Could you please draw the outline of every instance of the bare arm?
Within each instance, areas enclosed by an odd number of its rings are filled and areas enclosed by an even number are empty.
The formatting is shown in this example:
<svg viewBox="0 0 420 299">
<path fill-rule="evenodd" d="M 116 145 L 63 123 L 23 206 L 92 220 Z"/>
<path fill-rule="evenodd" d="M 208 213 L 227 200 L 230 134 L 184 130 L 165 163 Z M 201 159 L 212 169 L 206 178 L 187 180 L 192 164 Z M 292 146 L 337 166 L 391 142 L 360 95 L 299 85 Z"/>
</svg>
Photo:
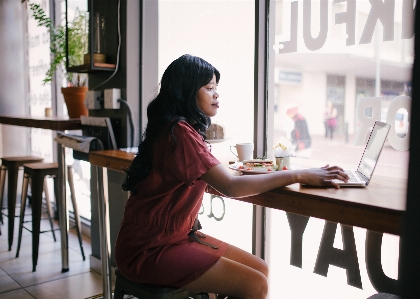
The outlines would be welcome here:
<svg viewBox="0 0 420 299">
<path fill-rule="evenodd" d="M 295 183 L 301 183 L 316 186 L 331 186 L 336 188 L 340 187 L 335 183 L 331 181 L 337 179 L 347 181 L 348 179 L 342 168 L 335 166 L 326 166 L 321 168 L 317 168 L 300 170 L 295 170 L 279 171 L 272 174 L 256 175 L 249 175 L 235 176 L 229 173 L 223 165 L 219 164 L 210 169 L 207 173 L 203 174 L 201 178 L 215 189 L 226 196 L 236 198 L 249 196 L 269 191 L 273 189 L 289 185 Z"/>
</svg>

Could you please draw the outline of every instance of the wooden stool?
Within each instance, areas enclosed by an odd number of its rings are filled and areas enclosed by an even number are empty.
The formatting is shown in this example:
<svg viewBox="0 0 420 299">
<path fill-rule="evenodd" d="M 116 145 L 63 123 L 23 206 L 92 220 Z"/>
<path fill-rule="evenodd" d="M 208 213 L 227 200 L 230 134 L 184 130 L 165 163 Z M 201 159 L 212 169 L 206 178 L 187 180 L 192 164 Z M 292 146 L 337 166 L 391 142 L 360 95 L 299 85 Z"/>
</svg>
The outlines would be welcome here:
<svg viewBox="0 0 420 299">
<path fill-rule="evenodd" d="M 58 188 L 57 184 L 58 168 L 58 163 L 31 163 L 23 165 L 24 171 L 24 181 L 22 193 L 22 206 L 24 208 L 29 178 L 31 182 L 32 198 L 32 249 L 33 271 L 36 271 L 36 268 L 38 257 L 39 244 L 40 224 L 42 209 L 42 195 L 45 183 L 45 177 L 48 176 L 54 177 L 54 181 L 56 198 L 56 202 L 58 201 L 57 192 Z M 68 176 L 74 213 L 75 224 L 82 256 L 84 261 L 85 258 L 82 241 L 80 217 L 79 216 L 75 196 L 72 173 L 72 167 L 68 165 Z M 24 209 L 21 209 L 19 230 L 18 245 L 16 257 L 18 257 L 20 248 L 24 216 Z M 47 202 L 47 210 L 50 209 Z"/>
<path fill-rule="evenodd" d="M 114 293 L 114 299 L 123 299 L 125 294 L 134 296 L 139 299 L 186 299 L 190 298 L 199 299 L 207 299 L 209 298 L 208 294 L 202 293 L 198 293 L 190 291 L 183 289 L 179 289 L 167 287 L 161 287 L 152 285 L 144 284 L 133 282 L 127 279 L 119 272 L 118 267 L 115 270 L 116 277 Z"/>
<path fill-rule="evenodd" d="M 19 168 L 28 163 L 38 162 L 42 162 L 43 158 L 38 157 L 34 156 L 18 156 L 16 157 L 5 157 L 1 158 L 2 162 L 0 176 L 0 208 L 4 207 L 3 206 L 3 199 L 4 187 L 6 175 L 6 170 L 8 174 L 8 215 L 5 214 L 8 218 L 8 243 L 9 247 L 8 249 L 10 252 L 13 241 L 15 213 L 17 192 L 17 185 Z M 1 222 L 3 222 L 3 215 L 1 212 L 0 217 Z"/>
</svg>

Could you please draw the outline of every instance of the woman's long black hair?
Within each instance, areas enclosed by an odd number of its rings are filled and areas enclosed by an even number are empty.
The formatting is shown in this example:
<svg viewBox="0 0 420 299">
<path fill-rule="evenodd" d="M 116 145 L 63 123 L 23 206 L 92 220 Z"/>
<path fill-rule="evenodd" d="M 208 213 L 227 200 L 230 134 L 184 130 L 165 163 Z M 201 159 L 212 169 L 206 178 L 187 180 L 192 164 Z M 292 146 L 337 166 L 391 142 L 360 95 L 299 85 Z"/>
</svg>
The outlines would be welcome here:
<svg viewBox="0 0 420 299">
<path fill-rule="evenodd" d="M 186 54 L 173 61 L 167 68 L 164 73 L 161 80 L 159 94 L 149 104 L 147 110 L 148 123 L 138 147 L 138 153 L 130 166 L 126 171 L 127 175 L 125 180 L 122 184 L 122 190 L 136 193 L 135 186 L 138 182 L 143 180 L 149 175 L 152 165 L 152 153 L 155 140 L 165 134 L 173 131 L 174 126 L 181 120 L 185 121 L 192 125 L 205 139 L 205 131 L 210 124 L 210 119 L 197 107 L 196 98 L 198 90 L 209 83 L 215 74 L 217 83 L 219 82 L 220 74 L 218 70 L 209 63 L 198 57 Z"/>
</svg>

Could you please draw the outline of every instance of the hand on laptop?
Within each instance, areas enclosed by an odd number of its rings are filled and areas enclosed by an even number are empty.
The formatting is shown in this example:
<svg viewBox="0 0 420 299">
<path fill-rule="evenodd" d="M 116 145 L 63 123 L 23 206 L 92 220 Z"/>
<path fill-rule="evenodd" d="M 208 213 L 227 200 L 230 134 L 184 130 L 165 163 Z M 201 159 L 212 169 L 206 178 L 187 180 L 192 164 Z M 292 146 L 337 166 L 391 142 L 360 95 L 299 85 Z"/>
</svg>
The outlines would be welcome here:
<svg viewBox="0 0 420 299">
<path fill-rule="evenodd" d="M 342 168 L 337 166 L 331 166 L 327 165 L 320 168 L 314 168 L 301 170 L 299 176 L 299 183 L 314 186 L 331 186 L 336 188 L 340 188 L 338 184 L 332 180 L 339 180 L 347 182 L 349 178 Z"/>
</svg>

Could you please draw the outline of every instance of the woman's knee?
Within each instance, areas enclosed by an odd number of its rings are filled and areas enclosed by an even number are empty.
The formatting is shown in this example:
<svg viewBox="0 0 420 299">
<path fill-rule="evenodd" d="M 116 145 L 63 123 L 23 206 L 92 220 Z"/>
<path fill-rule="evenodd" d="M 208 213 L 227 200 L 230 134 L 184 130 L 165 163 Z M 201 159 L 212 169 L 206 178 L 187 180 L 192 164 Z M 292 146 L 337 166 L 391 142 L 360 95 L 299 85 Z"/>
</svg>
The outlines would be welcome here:
<svg viewBox="0 0 420 299">
<path fill-rule="evenodd" d="M 262 273 L 256 277 L 255 276 L 253 282 L 249 285 L 250 287 L 249 293 L 247 293 L 251 296 L 245 298 L 254 299 L 264 299 L 267 297 L 268 291 L 268 280 L 266 276 Z"/>
<path fill-rule="evenodd" d="M 231 260 L 235 261 L 252 268 L 262 273 L 267 277 L 268 277 L 268 266 L 266 262 L 262 259 L 250 253 L 236 247 L 232 245 L 229 245 L 228 249 L 225 254 L 224 257 Z"/>
<path fill-rule="evenodd" d="M 258 262 L 256 268 L 255 266 L 255 270 L 257 270 L 263 274 L 267 279 L 269 274 L 269 269 L 267 263 L 262 259 L 258 258 Z"/>
</svg>

